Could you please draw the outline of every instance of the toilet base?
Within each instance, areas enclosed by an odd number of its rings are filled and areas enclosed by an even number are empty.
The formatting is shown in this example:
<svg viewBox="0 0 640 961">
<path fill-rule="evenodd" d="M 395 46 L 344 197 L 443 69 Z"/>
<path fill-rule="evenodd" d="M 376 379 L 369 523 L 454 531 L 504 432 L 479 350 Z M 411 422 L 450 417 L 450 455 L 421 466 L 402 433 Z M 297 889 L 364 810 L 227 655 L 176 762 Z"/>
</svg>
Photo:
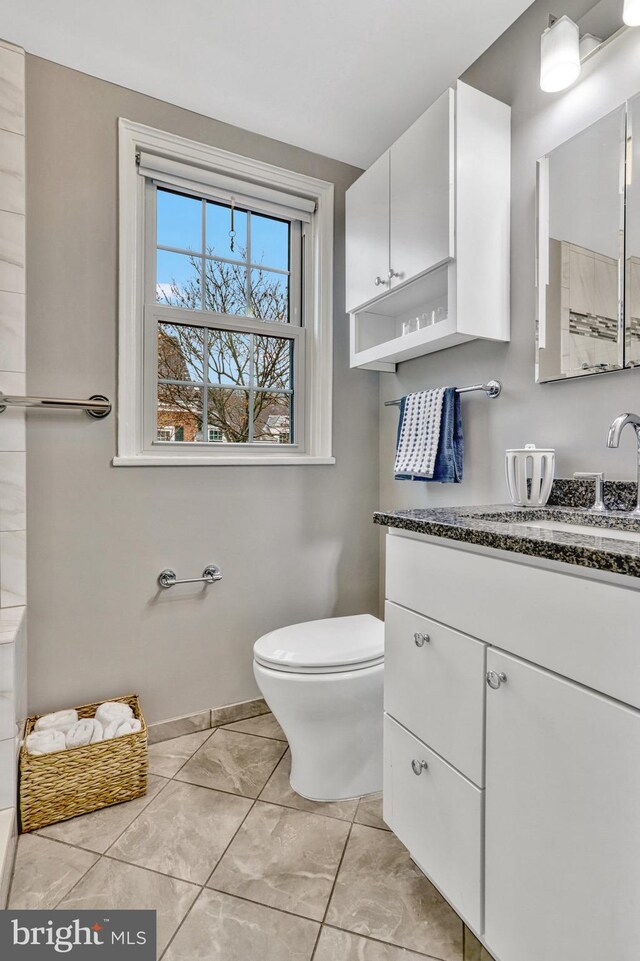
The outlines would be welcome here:
<svg viewBox="0 0 640 961">
<path fill-rule="evenodd" d="M 382 766 L 383 688 L 384 664 L 380 663 L 361 670 L 329 674 L 291 674 L 266 668 L 254 661 L 254 674 L 261 692 L 288 739 L 291 752 L 291 787 L 299 795 L 311 800 L 325 802 L 351 799 L 382 791 Z"/>
</svg>

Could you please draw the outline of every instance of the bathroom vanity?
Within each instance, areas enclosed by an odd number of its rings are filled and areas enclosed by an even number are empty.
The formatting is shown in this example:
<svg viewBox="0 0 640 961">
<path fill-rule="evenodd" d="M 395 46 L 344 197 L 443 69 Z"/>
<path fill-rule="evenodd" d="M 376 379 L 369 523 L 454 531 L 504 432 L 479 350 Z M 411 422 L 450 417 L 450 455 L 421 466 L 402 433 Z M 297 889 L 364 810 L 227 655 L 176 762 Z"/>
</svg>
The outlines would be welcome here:
<svg viewBox="0 0 640 961">
<path fill-rule="evenodd" d="M 387 537 L 384 818 L 419 866 L 499 961 L 636 961 L 640 935 L 640 520 L 565 508 L 531 510 L 493 507 L 378 513 L 374 520 L 391 528 Z"/>
</svg>

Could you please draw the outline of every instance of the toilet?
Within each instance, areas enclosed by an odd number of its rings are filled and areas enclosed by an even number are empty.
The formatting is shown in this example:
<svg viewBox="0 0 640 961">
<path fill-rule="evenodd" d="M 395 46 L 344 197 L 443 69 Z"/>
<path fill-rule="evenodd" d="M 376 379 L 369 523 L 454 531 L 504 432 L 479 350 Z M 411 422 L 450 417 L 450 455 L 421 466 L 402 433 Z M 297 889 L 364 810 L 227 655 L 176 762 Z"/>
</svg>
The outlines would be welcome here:
<svg viewBox="0 0 640 961">
<path fill-rule="evenodd" d="M 382 790 L 383 673 L 384 669 L 384 623 L 369 614 L 317 620 L 285 627 L 264 635 L 254 644 L 254 675 L 264 698 L 286 735 L 291 751 L 291 787 L 300 795 L 311 800 L 332 801 L 357 797 Z"/>
</svg>

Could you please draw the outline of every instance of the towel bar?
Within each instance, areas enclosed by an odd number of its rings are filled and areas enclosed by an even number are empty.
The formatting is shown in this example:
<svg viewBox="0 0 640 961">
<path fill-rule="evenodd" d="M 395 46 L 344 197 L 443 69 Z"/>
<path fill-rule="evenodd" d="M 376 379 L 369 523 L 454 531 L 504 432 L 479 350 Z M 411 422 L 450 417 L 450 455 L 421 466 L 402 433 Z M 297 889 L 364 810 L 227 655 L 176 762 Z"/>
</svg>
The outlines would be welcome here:
<svg viewBox="0 0 640 961">
<path fill-rule="evenodd" d="M 485 392 L 486 396 L 491 399 L 497 398 L 500 394 L 502 390 L 502 383 L 496 380 L 491 380 L 484 384 L 474 385 L 456 388 L 458 394 L 470 392 L 481 391 Z M 399 406 L 401 402 L 400 398 L 384 402 L 384 406 Z"/>
<path fill-rule="evenodd" d="M 222 575 L 220 569 L 215 565 L 208 565 L 204 570 L 201 577 L 197 578 L 182 579 L 178 580 L 175 571 L 168 569 L 162 571 L 158 577 L 158 582 L 161 588 L 168 589 L 176 585 L 192 583 L 200 583 L 211 584 L 222 579 Z"/>
</svg>

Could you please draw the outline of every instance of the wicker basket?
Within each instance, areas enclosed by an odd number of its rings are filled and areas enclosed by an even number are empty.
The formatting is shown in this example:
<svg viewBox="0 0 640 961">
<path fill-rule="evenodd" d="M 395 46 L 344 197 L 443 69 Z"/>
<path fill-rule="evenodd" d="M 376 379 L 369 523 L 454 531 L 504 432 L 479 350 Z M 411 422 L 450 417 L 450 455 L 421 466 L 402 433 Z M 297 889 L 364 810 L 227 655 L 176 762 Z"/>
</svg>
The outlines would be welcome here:
<svg viewBox="0 0 640 961">
<path fill-rule="evenodd" d="M 129 705 L 143 726 L 139 732 L 84 746 L 44 755 L 31 755 L 26 748 L 26 736 L 33 731 L 38 716 L 27 718 L 25 739 L 20 752 L 19 810 L 21 832 L 26 833 L 51 824 L 145 795 L 147 788 L 148 763 L 147 740 L 147 729 L 136 694 L 111 699 Z M 77 708 L 79 718 L 92 717 L 102 701 Z"/>
</svg>

